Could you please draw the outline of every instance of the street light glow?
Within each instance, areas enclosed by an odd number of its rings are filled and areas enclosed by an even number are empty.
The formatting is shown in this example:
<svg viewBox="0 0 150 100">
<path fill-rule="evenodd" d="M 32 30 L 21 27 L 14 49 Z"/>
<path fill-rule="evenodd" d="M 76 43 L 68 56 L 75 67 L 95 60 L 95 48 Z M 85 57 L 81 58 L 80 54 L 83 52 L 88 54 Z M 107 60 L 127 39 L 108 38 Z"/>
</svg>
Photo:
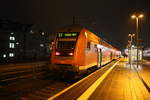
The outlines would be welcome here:
<svg viewBox="0 0 150 100">
<path fill-rule="evenodd" d="M 134 34 L 128 34 L 129 37 L 134 37 L 136 35 Z"/>
<path fill-rule="evenodd" d="M 132 15 L 131 18 L 134 18 L 132 19 L 136 18 L 136 15 Z"/>
<path fill-rule="evenodd" d="M 145 16 L 142 14 L 141 14 L 137 17 L 142 18 Z"/>
<path fill-rule="evenodd" d="M 140 15 L 132 15 L 131 17 L 132 19 L 139 18 L 143 18 L 145 16 L 142 14 L 138 14 Z"/>
<path fill-rule="evenodd" d="M 131 36 L 131 34 L 128 34 L 128 36 Z"/>
</svg>

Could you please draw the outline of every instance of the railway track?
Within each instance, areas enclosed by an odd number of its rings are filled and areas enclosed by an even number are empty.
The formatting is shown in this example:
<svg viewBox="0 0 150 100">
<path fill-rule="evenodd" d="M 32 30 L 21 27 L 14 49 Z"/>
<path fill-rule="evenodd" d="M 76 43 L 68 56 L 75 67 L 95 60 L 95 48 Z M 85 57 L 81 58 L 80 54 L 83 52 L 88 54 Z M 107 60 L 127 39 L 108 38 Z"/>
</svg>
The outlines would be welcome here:
<svg viewBox="0 0 150 100">
<path fill-rule="evenodd" d="M 65 81 L 51 80 L 45 80 L 35 79 L 31 79 L 33 80 L 24 81 L 6 86 L 5 87 L 0 89 L 0 100 L 46 100 L 47 98 L 52 96 L 60 91 L 65 88 L 72 84 L 73 83 L 63 82 Z"/>
<path fill-rule="evenodd" d="M 52 83 L 47 86 L 43 88 L 32 92 L 21 97 L 20 96 L 20 100 L 45 100 L 57 93 L 67 87 L 71 85 L 71 83 L 68 83 L 60 81 L 53 81 Z"/>
<path fill-rule="evenodd" d="M 43 76 L 47 69 L 47 67 L 46 66 L 43 70 L 43 67 L 39 66 L 29 67 L 23 67 L 19 69 L 16 66 L 17 70 L 14 68 L 10 68 L 10 69 L 6 71 L 3 70 L 3 73 L 0 74 L 4 76 L 7 78 L 1 78 L 2 86 L 0 89 L 0 100 L 45 100 L 50 97 L 62 90 L 66 88 L 75 82 L 76 81 L 69 80 L 69 81 L 65 79 L 66 80 L 64 80 L 57 78 L 61 75 L 56 75 L 58 76 L 54 78 L 53 75 L 49 74 L 48 76 L 49 77 L 44 79 Z M 93 72 L 94 70 L 91 71 L 91 72 L 86 75 L 85 74 L 82 78 Z M 30 76 L 28 77 L 22 77 L 24 76 Z M 7 77 L 7 76 L 11 76 L 12 77 Z M 41 73 L 43 74 L 38 74 Z M 42 75 L 42 79 L 41 77 Z M 1 71 L 2 73 L 2 70 Z"/>
<path fill-rule="evenodd" d="M 49 72 L 47 63 L 43 62 L 42 63 L 28 64 L 21 64 L 13 65 L 1 66 L 0 71 L 0 100 L 44 100 L 49 97 L 60 91 L 68 86 L 73 83 L 71 83 L 54 78 Z"/>
<path fill-rule="evenodd" d="M 20 64 L 16 64 L 8 65 L 0 66 L 0 87 L 11 84 L 15 82 L 20 81 L 26 79 L 40 78 L 44 78 L 46 75 L 48 70 L 47 63 L 48 62 L 38 62 L 40 63 L 36 63 Z"/>
</svg>

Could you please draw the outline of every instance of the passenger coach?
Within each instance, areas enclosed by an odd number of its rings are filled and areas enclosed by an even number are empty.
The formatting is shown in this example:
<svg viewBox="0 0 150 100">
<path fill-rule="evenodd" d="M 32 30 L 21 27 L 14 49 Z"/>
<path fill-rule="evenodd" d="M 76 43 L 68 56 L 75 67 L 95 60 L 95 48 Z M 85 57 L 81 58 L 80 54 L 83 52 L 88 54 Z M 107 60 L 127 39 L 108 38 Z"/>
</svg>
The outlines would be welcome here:
<svg viewBox="0 0 150 100">
<path fill-rule="evenodd" d="M 53 65 L 51 68 L 53 70 L 69 71 L 74 72 L 81 72 L 93 67 L 94 66 L 100 67 L 105 64 L 113 60 L 113 59 L 117 59 L 120 55 L 120 51 L 119 51 L 103 40 L 99 37 L 94 34 L 87 29 L 79 25 L 72 25 L 63 28 L 57 31 L 56 34 L 53 46 L 52 52 L 51 61 Z"/>
</svg>

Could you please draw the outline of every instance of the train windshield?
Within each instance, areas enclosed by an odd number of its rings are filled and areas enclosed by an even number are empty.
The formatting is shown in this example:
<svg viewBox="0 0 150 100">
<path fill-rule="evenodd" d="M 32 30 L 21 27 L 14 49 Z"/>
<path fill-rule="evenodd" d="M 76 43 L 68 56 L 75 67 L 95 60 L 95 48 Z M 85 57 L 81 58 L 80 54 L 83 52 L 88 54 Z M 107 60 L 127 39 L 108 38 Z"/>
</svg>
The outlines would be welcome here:
<svg viewBox="0 0 150 100">
<path fill-rule="evenodd" d="M 75 47 L 75 45 L 76 41 L 58 41 L 57 49 L 68 49 L 71 50 L 69 49 L 73 50 Z"/>
<path fill-rule="evenodd" d="M 76 43 L 78 35 L 79 35 L 78 32 L 58 32 L 57 35 L 57 44 L 56 49 L 63 50 L 74 50 L 75 48 Z"/>
</svg>

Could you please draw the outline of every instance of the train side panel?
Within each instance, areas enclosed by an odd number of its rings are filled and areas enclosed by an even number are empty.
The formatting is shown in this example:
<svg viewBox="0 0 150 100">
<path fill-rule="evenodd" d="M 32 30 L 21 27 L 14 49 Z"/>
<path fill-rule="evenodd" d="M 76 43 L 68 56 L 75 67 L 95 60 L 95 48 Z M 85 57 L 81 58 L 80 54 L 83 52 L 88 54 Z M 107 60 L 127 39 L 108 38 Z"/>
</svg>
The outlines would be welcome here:
<svg viewBox="0 0 150 100">
<path fill-rule="evenodd" d="M 86 30 L 85 29 L 84 35 L 85 33 L 86 39 L 85 45 L 86 47 L 84 51 L 85 53 L 85 59 L 84 57 L 85 61 L 85 65 L 84 66 L 80 66 L 80 69 L 85 69 L 85 70 L 93 66 L 97 65 L 97 55 L 98 57 L 97 52 L 97 45 L 99 42 L 99 38 L 94 34 Z"/>
<path fill-rule="evenodd" d="M 81 31 L 76 44 L 75 54 L 74 59 L 76 63 L 75 62 L 75 66 L 79 66 L 78 67 L 86 65 L 85 64 L 85 56 L 86 42 L 86 38 L 84 32 L 84 30 Z M 81 69 L 80 67 L 79 70 Z"/>
<path fill-rule="evenodd" d="M 111 61 L 111 51 L 109 50 L 102 49 L 102 65 L 103 65 Z"/>
</svg>

